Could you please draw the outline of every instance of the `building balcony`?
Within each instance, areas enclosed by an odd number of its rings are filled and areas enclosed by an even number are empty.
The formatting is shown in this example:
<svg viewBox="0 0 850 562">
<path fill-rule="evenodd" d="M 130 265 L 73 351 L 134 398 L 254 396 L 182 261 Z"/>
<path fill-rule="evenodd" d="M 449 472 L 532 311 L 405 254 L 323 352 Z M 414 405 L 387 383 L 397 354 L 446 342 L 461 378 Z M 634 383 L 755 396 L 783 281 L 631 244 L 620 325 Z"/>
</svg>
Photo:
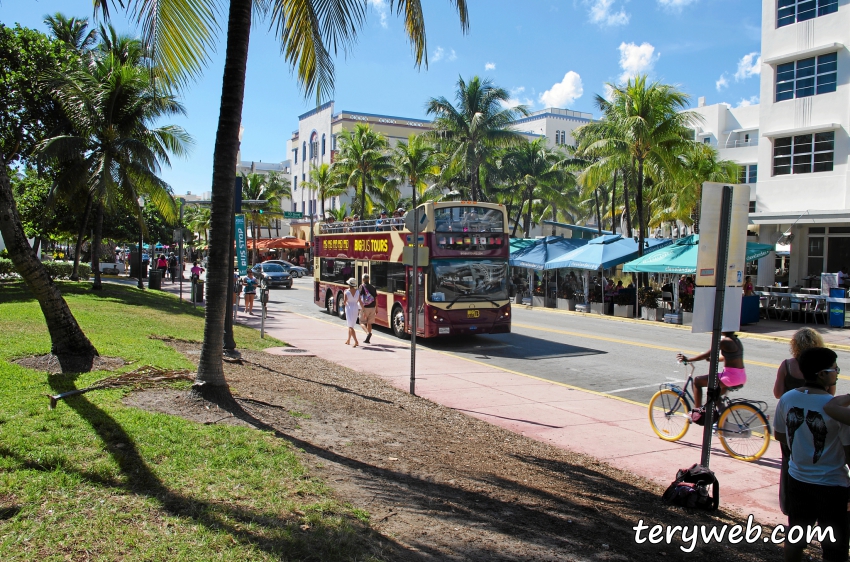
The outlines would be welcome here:
<svg viewBox="0 0 850 562">
<path fill-rule="evenodd" d="M 748 140 L 731 140 L 727 141 L 725 148 L 740 148 L 758 146 L 758 138 L 756 137 Z"/>
</svg>

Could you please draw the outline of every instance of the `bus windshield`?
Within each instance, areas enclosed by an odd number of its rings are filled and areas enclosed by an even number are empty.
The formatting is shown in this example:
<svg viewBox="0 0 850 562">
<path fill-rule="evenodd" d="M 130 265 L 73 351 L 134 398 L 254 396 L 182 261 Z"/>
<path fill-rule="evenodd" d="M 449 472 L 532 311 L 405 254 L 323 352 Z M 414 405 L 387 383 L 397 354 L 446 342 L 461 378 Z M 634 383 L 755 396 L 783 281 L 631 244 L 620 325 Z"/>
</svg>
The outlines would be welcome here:
<svg viewBox="0 0 850 562">
<path fill-rule="evenodd" d="M 507 262 L 503 260 L 459 260 L 432 260 L 432 272 L 430 286 L 431 301 L 439 302 L 443 301 L 468 300 L 482 299 L 487 300 L 508 300 L 507 277 Z"/>
<path fill-rule="evenodd" d="M 476 232 L 499 233 L 504 232 L 503 211 L 498 209 L 466 205 L 462 206 L 444 207 L 434 209 L 435 223 L 435 232 Z"/>
</svg>

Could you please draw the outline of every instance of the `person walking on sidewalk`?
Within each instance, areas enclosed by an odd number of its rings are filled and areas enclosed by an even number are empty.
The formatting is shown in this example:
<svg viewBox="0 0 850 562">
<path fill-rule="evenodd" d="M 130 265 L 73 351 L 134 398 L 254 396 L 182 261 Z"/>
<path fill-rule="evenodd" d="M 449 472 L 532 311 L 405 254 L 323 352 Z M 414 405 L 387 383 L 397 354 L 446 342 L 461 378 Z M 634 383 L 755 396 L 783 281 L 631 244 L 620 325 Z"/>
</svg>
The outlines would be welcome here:
<svg viewBox="0 0 850 562">
<path fill-rule="evenodd" d="M 245 307 L 246 314 L 253 315 L 253 307 L 258 281 L 255 277 L 253 271 L 249 269 L 246 277 L 241 281 L 244 287 Z"/>
<path fill-rule="evenodd" d="M 840 371 L 836 364 L 837 354 L 828 348 L 811 348 L 803 352 L 799 359 L 799 366 L 805 378 L 805 386 L 785 393 L 779 401 L 774 418 L 775 439 L 790 450 L 789 473 L 786 499 L 789 529 L 798 526 L 804 530 L 817 524 L 825 534 L 820 538 L 824 561 L 847 561 L 849 544 L 847 507 L 850 496 L 850 473 L 846 465 L 850 452 L 850 426 L 844 424 L 850 422 L 846 406 L 850 397 L 832 398 L 827 389 L 835 385 Z M 786 540 L 784 558 L 788 562 L 801 561 L 806 542 L 802 541 L 792 544 Z"/>
<path fill-rule="evenodd" d="M 174 284 L 177 278 L 178 270 L 178 258 L 172 253 L 171 253 L 168 260 L 169 270 L 170 275 L 171 279 L 171 283 Z"/>
<path fill-rule="evenodd" d="M 370 283 L 370 277 L 367 273 L 362 276 L 362 283 L 359 290 L 360 294 L 361 311 L 360 318 L 361 326 L 367 334 L 364 343 L 369 344 L 372 334 L 372 326 L 374 322 L 376 314 L 377 294 L 377 290 Z"/>
<path fill-rule="evenodd" d="M 773 391 L 775 398 L 779 399 L 787 392 L 804 386 L 806 382 L 799 365 L 799 359 L 802 353 L 808 349 L 824 347 L 823 339 L 817 331 L 808 327 L 804 327 L 796 332 L 791 339 L 790 345 L 792 357 L 784 360 L 778 369 Z M 779 485 L 779 498 L 780 508 L 783 514 L 788 515 L 787 504 L 788 470 L 790 451 L 784 445 L 780 445 L 782 460 Z M 834 396 L 837 388 L 833 386 L 826 390 Z"/>
<path fill-rule="evenodd" d="M 726 393 L 728 387 L 741 386 L 746 383 L 746 374 L 743 361 L 744 349 L 735 332 L 723 332 L 720 347 L 719 361 L 724 362 L 724 369 L 718 375 L 722 395 Z M 693 385 L 695 408 L 699 409 L 702 405 L 703 388 L 708 387 L 708 374 L 694 377 Z M 680 353 L 678 357 L 679 361 L 687 363 L 709 359 L 711 351 L 710 350 L 689 359 Z"/>
<path fill-rule="evenodd" d="M 356 282 L 355 278 L 350 278 L 347 282 L 349 287 L 344 293 L 344 303 L 346 318 L 348 329 L 348 338 L 345 343 L 349 346 L 352 336 L 354 339 L 354 348 L 358 347 L 359 343 L 356 336 L 355 327 L 357 320 L 360 297 L 360 290 L 355 290 Z"/>
</svg>

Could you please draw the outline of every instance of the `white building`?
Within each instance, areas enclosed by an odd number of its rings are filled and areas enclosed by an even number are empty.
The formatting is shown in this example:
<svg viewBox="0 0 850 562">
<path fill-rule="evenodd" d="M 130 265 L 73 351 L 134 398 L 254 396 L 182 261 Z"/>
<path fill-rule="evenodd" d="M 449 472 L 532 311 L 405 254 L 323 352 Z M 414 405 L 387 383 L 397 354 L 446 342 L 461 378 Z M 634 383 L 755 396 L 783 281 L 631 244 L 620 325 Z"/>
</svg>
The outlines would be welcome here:
<svg viewBox="0 0 850 562">
<path fill-rule="evenodd" d="M 518 119 L 511 125 L 511 129 L 524 134 L 531 140 L 544 135 L 548 139 L 550 147 L 576 144 L 572 133 L 576 128 L 589 123 L 593 120 L 592 114 L 557 108 L 547 108 L 533 113 L 528 116 Z"/>
<path fill-rule="evenodd" d="M 807 277 L 850 265 L 850 211 L 848 154 L 850 150 L 850 54 L 845 46 L 850 42 L 850 5 L 833 0 L 763 0 L 760 105 L 732 109 L 724 104 L 695 108 L 706 120 L 697 130 L 698 137 L 718 148 L 722 157 L 745 165 L 742 179 L 753 185 L 750 221 L 761 242 L 792 241 L 787 278 L 777 279 L 792 285 L 804 285 Z M 759 262 L 758 284 L 774 283 L 775 260 L 772 254 Z"/>
</svg>

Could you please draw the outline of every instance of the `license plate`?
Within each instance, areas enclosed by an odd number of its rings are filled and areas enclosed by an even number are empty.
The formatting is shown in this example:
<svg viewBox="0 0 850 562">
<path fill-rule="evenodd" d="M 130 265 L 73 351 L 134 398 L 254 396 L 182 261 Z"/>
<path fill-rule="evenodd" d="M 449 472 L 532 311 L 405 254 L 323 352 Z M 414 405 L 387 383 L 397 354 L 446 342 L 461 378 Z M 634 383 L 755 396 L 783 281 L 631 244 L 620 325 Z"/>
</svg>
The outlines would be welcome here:
<svg viewBox="0 0 850 562">
<path fill-rule="evenodd" d="M 439 327 L 438 329 L 438 333 L 441 334 L 450 334 L 450 327 Z"/>
<path fill-rule="evenodd" d="M 480 311 L 478 310 L 471 309 L 467 310 L 467 317 L 470 318 L 476 318 L 480 317 Z"/>
</svg>

